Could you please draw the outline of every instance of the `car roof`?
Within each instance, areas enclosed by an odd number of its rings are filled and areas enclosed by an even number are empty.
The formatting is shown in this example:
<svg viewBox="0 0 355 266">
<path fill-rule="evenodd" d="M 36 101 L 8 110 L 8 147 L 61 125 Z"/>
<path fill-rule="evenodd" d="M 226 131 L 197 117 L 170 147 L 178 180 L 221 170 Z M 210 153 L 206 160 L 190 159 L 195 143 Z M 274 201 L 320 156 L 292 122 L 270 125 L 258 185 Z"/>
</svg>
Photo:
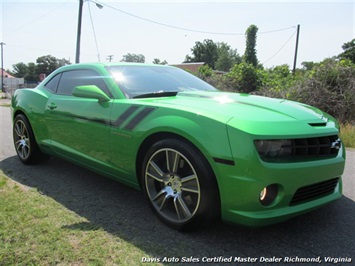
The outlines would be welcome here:
<svg viewBox="0 0 355 266">
<path fill-rule="evenodd" d="M 77 68 L 90 67 L 88 68 L 97 67 L 101 67 L 120 66 L 136 66 L 155 67 L 171 67 L 171 66 L 155 64 L 138 63 L 132 62 L 115 62 L 103 63 L 100 62 L 96 63 L 82 63 L 67 65 L 63 67 L 73 69 Z"/>
</svg>

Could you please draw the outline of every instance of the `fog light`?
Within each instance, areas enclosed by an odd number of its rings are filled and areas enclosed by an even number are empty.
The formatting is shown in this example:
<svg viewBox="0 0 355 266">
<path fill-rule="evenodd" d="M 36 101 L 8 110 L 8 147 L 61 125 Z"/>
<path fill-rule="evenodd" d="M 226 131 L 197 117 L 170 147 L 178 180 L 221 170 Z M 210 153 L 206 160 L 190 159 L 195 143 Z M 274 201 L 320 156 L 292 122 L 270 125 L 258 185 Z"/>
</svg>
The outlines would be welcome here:
<svg viewBox="0 0 355 266">
<path fill-rule="evenodd" d="M 267 194 L 267 188 L 266 187 L 261 191 L 260 196 L 260 201 L 263 201 L 265 198 Z"/>
<path fill-rule="evenodd" d="M 264 188 L 263 189 L 260 193 L 259 199 L 261 204 L 264 206 L 267 206 L 272 204 L 276 198 L 278 193 L 278 187 L 275 183 Z"/>
</svg>

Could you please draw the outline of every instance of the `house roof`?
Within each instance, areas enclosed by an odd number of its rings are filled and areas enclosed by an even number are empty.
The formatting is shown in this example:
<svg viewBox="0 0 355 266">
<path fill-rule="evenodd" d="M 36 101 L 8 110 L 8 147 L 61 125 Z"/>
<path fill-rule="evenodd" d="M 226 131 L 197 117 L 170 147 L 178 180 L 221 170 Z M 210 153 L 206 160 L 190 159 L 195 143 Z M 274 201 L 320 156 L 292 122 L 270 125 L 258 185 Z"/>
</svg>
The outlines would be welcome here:
<svg viewBox="0 0 355 266">
<path fill-rule="evenodd" d="M 6 78 L 15 78 L 15 77 L 11 75 L 3 69 L 1 67 L 0 69 L 1 70 L 0 73 L 1 75 L 0 76 L 2 76 Z"/>
<path fill-rule="evenodd" d="M 204 64 L 204 62 L 194 62 L 190 63 L 185 63 L 177 64 L 173 64 L 171 65 L 177 67 L 193 72 L 197 72 L 199 67 L 203 66 Z"/>
</svg>

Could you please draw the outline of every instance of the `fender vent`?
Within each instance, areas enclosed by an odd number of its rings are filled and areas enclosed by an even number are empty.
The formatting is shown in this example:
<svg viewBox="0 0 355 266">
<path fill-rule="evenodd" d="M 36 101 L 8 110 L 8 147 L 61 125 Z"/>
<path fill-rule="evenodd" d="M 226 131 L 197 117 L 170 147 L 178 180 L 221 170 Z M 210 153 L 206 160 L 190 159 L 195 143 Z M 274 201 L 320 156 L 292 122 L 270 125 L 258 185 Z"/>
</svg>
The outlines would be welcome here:
<svg viewBox="0 0 355 266">
<path fill-rule="evenodd" d="M 308 123 L 310 126 L 315 127 L 325 127 L 327 123 L 325 122 L 323 123 Z"/>
</svg>

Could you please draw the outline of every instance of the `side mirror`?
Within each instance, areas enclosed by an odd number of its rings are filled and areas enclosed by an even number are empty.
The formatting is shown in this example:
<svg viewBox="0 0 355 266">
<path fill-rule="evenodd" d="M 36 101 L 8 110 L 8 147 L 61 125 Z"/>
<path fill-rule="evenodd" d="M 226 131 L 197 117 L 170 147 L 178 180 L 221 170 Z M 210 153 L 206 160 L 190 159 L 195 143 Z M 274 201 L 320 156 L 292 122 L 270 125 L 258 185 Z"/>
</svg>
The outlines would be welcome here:
<svg viewBox="0 0 355 266">
<path fill-rule="evenodd" d="M 88 98 L 96 99 L 101 102 L 111 101 L 110 100 L 110 98 L 99 88 L 95 85 L 87 85 L 83 86 L 79 86 L 75 87 L 72 93 L 73 95 L 77 97 Z"/>
</svg>

